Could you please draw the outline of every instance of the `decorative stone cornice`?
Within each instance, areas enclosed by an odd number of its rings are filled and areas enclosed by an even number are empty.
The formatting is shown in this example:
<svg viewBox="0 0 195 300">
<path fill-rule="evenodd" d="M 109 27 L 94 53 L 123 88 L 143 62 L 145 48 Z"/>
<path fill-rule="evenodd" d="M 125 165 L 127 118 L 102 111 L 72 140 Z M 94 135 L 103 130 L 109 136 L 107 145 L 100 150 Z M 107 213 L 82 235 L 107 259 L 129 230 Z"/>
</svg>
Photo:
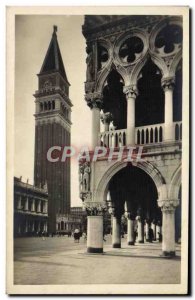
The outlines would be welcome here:
<svg viewBox="0 0 195 300">
<path fill-rule="evenodd" d="M 83 207 L 86 211 L 88 216 L 102 216 L 107 210 L 107 206 L 105 202 L 98 202 L 88 201 L 84 201 L 83 203 Z"/>
<path fill-rule="evenodd" d="M 165 199 L 167 200 L 158 200 L 158 205 L 164 213 L 165 212 L 170 212 L 170 213 L 175 211 L 176 208 L 179 204 L 179 199 L 175 199 L 169 200 Z"/>
<path fill-rule="evenodd" d="M 93 92 L 95 93 L 87 93 L 85 96 L 85 100 L 87 103 L 87 104 L 91 109 L 96 108 L 101 109 L 102 107 L 103 102 L 102 98 L 102 94 L 97 92 Z"/>
<path fill-rule="evenodd" d="M 113 119 L 113 115 L 109 112 L 105 112 L 107 113 L 102 114 L 100 117 L 103 124 L 110 124 L 110 123 Z"/>
<path fill-rule="evenodd" d="M 124 86 L 123 91 L 126 95 L 127 100 L 128 98 L 132 98 L 136 99 L 136 98 L 138 94 L 137 87 L 134 85 L 130 85 L 132 86 Z"/>
<path fill-rule="evenodd" d="M 110 16 L 110 20 L 108 20 L 108 16 L 104 16 L 107 18 L 103 23 L 101 18 L 98 21 L 99 16 L 87 16 L 87 18 L 85 18 L 85 23 L 82 28 L 83 34 L 87 40 L 91 40 L 107 36 L 109 37 L 112 35 L 121 34 L 121 32 L 130 31 L 137 27 L 147 29 L 148 33 L 149 32 L 153 29 L 155 24 L 161 20 L 165 16 L 143 16 L 143 15 L 139 18 L 136 16 Z"/>
<path fill-rule="evenodd" d="M 175 78 L 171 77 L 166 78 L 162 79 L 162 83 L 161 83 L 162 85 L 162 89 L 163 87 L 164 91 L 169 90 L 173 90 L 174 88 L 175 82 Z"/>
<path fill-rule="evenodd" d="M 52 114 L 48 115 L 46 113 L 44 114 L 35 114 L 35 124 L 36 126 L 41 125 L 55 124 L 59 124 L 65 128 L 66 130 L 70 132 L 71 126 L 70 122 L 67 121 L 59 112 L 60 111 L 56 111 Z"/>
<path fill-rule="evenodd" d="M 56 87 L 52 87 L 47 89 L 41 89 L 37 90 L 33 96 L 37 99 L 37 98 L 41 99 L 39 98 L 50 97 L 54 97 L 59 95 L 64 99 L 66 103 L 68 103 L 71 108 L 73 105 L 71 101 L 65 91 L 64 91 L 58 86 L 54 86 Z"/>
</svg>

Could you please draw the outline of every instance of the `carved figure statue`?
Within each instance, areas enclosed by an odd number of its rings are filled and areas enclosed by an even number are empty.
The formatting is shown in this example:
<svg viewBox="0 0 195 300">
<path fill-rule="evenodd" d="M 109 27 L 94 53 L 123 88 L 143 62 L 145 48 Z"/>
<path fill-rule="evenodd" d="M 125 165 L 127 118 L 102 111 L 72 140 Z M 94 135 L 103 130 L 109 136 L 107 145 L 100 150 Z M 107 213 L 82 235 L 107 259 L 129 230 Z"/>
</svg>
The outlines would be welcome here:
<svg viewBox="0 0 195 300">
<path fill-rule="evenodd" d="M 83 182 L 83 187 L 85 192 L 89 191 L 90 189 L 90 176 L 91 170 L 89 165 L 86 161 L 84 169 Z"/>
<path fill-rule="evenodd" d="M 83 188 L 83 181 L 84 167 L 83 165 L 79 165 L 79 191 L 82 192 Z"/>
</svg>

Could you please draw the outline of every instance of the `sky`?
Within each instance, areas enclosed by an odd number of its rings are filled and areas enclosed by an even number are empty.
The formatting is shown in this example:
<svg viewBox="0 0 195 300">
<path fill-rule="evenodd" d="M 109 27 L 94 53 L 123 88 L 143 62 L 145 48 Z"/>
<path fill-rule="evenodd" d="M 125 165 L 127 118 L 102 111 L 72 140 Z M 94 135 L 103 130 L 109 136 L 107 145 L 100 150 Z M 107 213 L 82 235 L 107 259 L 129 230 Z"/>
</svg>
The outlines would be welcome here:
<svg viewBox="0 0 195 300">
<path fill-rule="evenodd" d="M 85 49 L 86 47 L 85 40 L 82 34 L 82 27 L 84 20 L 84 16 L 63 16 L 20 15 L 16 16 L 15 55 L 15 139 L 14 176 L 22 176 L 22 181 L 29 179 L 29 183 L 33 185 L 34 158 L 35 119 L 34 121 L 35 105 L 33 95 L 38 88 L 38 79 L 36 75 L 39 73 L 49 45 L 53 31 L 53 24 L 58 26 L 57 36 L 67 76 L 70 83 L 70 98 L 73 104 L 72 113 L 71 117 L 72 121 L 71 135 L 72 145 L 78 148 L 84 145 L 88 145 L 91 138 L 91 113 L 84 99 L 84 84 L 86 73 L 86 54 Z M 72 159 L 71 166 L 71 206 L 81 206 L 82 202 L 79 197 L 78 182 L 78 164 L 76 159 Z"/>
</svg>

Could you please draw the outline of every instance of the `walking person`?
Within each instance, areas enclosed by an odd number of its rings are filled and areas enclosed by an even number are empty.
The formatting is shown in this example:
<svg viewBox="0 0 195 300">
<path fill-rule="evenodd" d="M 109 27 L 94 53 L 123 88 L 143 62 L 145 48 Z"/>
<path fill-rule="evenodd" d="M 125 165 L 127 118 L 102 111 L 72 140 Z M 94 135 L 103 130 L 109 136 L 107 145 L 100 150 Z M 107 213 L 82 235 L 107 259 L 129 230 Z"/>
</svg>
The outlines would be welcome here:
<svg viewBox="0 0 195 300">
<path fill-rule="evenodd" d="M 74 242 L 78 242 L 79 244 L 80 238 L 80 233 L 78 229 L 75 229 L 74 234 Z"/>
</svg>

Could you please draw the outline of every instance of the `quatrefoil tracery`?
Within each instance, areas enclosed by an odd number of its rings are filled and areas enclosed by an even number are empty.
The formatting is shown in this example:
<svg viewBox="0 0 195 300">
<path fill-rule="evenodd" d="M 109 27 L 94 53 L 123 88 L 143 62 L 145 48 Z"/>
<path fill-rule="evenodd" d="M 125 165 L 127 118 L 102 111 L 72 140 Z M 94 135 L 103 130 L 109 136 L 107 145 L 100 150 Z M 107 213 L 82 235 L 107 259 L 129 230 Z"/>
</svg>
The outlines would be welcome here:
<svg viewBox="0 0 195 300">
<path fill-rule="evenodd" d="M 125 63 L 134 63 L 141 55 L 143 51 L 144 47 L 143 41 L 138 37 L 136 35 L 125 40 L 122 44 L 119 50 L 119 56 L 122 62 Z"/>
<path fill-rule="evenodd" d="M 181 46 L 182 42 L 182 30 L 180 26 L 173 24 L 171 25 L 167 24 L 157 35 L 155 41 L 155 46 L 160 54 L 164 54 L 166 55 L 178 50 Z"/>
</svg>

